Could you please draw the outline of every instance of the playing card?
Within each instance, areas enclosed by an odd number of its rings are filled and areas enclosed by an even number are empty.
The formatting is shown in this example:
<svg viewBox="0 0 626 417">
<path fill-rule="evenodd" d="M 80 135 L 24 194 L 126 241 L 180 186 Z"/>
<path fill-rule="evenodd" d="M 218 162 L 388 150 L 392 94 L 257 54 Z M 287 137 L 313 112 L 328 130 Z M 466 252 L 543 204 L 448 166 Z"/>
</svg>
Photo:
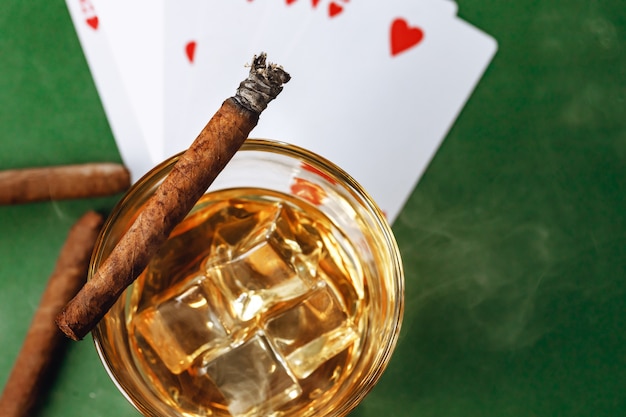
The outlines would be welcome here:
<svg viewBox="0 0 626 417">
<path fill-rule="evenodd" d="M 138 179 L 152 167 L 150 152 L 135 114 L 135 110 L 130 102 L 110 45 L 100 21 L 100 16 L 90 0 L 65 0 L 88 64 L 123 162 L 129 168 L 133 181 Z"/>
<path fill-rule="evenodd" d="M 243 66 L 251 61 L 254 55 L 259 53 L 255 39 L 272 33 L 272 22 L 282 22 L 284 7 L 278 7 L 278 1 L 258 0 L 250 2 L 246 0 L 219 0 L 210 2 L 196 1 L 188 1 L 187 6 L 192 10 L 189 14 L 198 16 L 201 8 L 197 3 L 202 3 L 205 24 L 202 30 L 196 33 L 197 46 L 195 60 L 185 73 L 193 86 L 187 97 L 189 101 L 184 105 L 180 104 L 180 109 L 185 115 L 185 121 L 181 124 L 177 135 L 167 135 L 165 147 L 166 153 L 173 154 L 186 148 L 196 136 L 221 104 L 224 99 L 234 95 L 236 88 L 245 77 L 248 70 Z M 299 4 L 294 4 L 290 9 L 292 20 L 281 23 L 282 30 L 286 30 L 288 22 L 297 23 L 295 9 L 301 8 Z M 313 17 L 312 13 L 306 13 L 303 17 Z"/>
<path fill-rule="evenodd" d="M 185 133 L 189 124 L 188 118 L 189 114 L 188 107 L 191 100 L 190 96 L 194 87 L 192 76 L 195 65 L 199 35 L 202 25 L 211 23 L 206 20 L 207 14 L 206 9 L 211 2 L 203 0 L 180 0 L 175 2 L 171 1 L 165 2 L 164 43 L 164 86 L 165 108 L 164 143 L 163 148 L 165 157 L 174 154 L 168 144 L 173 141 L 182 141 L 184 137 L 189 145 L 201 130 L 197 130 L 189 137 Z"/>
<path fill-rule="evenodd" d="M 272 12 L 277 1 L 261 0 L 219 0 L 208 2 L 201 0 L 186 0 L 175 5 L 179 14 L 187 16 L 186 18 L 167 19 L 174 35 L 178 25 L 186 37 L 171 38 L 172 51 L 179 50 L 192 38 L 195 48 L 194 62 L 185 62 L 172 53 L 170 60 L 185 64 L 172 69 L 167 78 L 168 88 L 179 91 L 180 102 L 175 104 L 177 115 L 169 114 L 168 117 L 179 121 L 175 132 L 166 132 L 164 149 L 166 154 L 170 155 L 187 148 L 221 104 L 224 99 L 233 95 L 238 84 L 244 79 L 247 72 L 244 66 L 253 56 L 254 38 L 260 36 L 275 17 Z M 180 94 L 181 88 L 180 80 L 187 84 L 184 94 Z M 199 19 L 204 23 L 200 27 L 192 22 Z M 191 24 L 196 29 L 191 31 L 187 28 Z M 227 67 L 233 70 L 229 72 L 223 71 Z"/>
<path fill-rule="evenodd" d="M 266 50 L 270 60 L 281 64 L 294 76 L 281 95 L 262 116 L 251 136 L 276 139 L 302 146 L 321 154 L 348 171 L 369 191 L 392 222 L 397 215 L 497 49 L 493 39 L 455 16 L 455 2 L 438 0 L 439 7 L 433 7 L 434 1 L 355 1 L 336 3 L 345 7 L 330 17 L 331 2 L 318 1 L 315 6 L 302 0 L 287 5 L 282 2 L 230 0 L 232 9 L 226 14 L 222 1 L 211 2 L 221 8 L 204 18 L 206 31 L 198 43 L 197 67 L 187 112 L 189 132 L 167 143 L 165 149 L 172 151 L 186 147 L 224 99 L 234 93 L 234 88 L 245 76 L 242 60 L 249 61 L 253 54 Z M 200 44 L 208 48 L 202 59 L 200 52 Z"/>
<path fill-rule="evenodd" d="M 119 69 L 123 84 L 140 127 L 143 133 L 150 151 L 151 161 L 156 164 L 162 160 L 163 154 L 164 106 L 163 89 L 164 77 L 163 72 L 164 52 L 163 48 L 164 36 L 164 0 L 91 0 L 94 7 L 98 12 L 99 24 L 105 32 L 116 64 Z"/>
</svg>

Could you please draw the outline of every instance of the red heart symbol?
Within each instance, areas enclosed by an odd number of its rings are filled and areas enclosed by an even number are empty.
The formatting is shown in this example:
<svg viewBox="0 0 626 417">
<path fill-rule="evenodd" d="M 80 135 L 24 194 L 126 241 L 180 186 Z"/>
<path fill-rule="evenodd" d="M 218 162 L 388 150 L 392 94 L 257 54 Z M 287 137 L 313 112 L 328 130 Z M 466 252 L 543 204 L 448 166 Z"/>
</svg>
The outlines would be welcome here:
<svg viewBox="0 0 626 417">
<path fill-rule="evenodd" d="M 329 10 L 328 8 L 329 15 L 330 17 L 334 17 L 339 14 L 343 11 L 343 7 L 340 5 L 334 2 L 331 2 L 329 5 Z"/>
<path fill-rule="evenodd" d="M 86 23 L 93 29 L 96 30 L 98 27 L 99 22 L 97 16 L 94 16 L 86 19 Z"/>
<path fill-rule="evenodd" d="M 297 0 L 286 0 L 286 4 L 289 5 L 295 2 Z"/>
<path fill-rule="evenodd" d="M 413 27 L 409 25 L 407 21 L 401 18 L 398 18 L 393 21 L 391 28 L 390 38 L 391 42 L 391 55 L 394 56 L 415 46 L 423 40 L 424 36 L 424 32 L 418 27 Z"/>
<path fill-rule="evenodd" d="M 312 0 L 312 5 L 313 7 L 317 7 L 317 4 L 318 6 L 320 0 Z"/>
<path fill-rule="evenodd" d="M 188 59 L 190 63 L 193 63 L 194 61 L 196 47 L 196 43 L 195 41 L 191 41 L 186 44 L 185 48 L 185 52 Z"/>
</svg>

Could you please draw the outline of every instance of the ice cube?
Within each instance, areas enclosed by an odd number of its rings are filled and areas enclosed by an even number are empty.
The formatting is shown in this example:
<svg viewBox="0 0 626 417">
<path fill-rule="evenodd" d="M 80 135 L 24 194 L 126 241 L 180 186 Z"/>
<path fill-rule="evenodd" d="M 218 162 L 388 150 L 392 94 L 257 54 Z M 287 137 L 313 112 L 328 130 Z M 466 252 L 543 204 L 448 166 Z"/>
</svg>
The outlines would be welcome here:
<svg viewBox="0 0 626 417">
<path fill-rule="evenodd" d="M 224 324 L 201 284 L 202 278 L 198 278 L 183 282 L 169 290 L 157 300 L 154 306 L 147 309 L 135 316 L 132 322 L 135 331 L 149 343 L 157 354 L 172 373 L 178 374 L 185 370 L 199 355 L 208 356 L 215 354 L 228 347 L 229 343 L 228 335 L 229 331 Z"/>
<path fill-rule="evenodd" d="M 268 320 L 266 327 L 266 334 L 276 347 L 279 353 L 285 357 L 290 368 L 297 377 L 302 379 L 307 377 L 326 361 L 350 346 L 358 337 L 358 333 L 331 289 L 325 284 L 319 284 L 317 290 L 313 291 L 298 305 Z"/>
<path fill-rule="evenodd" d="M 298 225 L 290 208 L 278 204 L 274 217 L 265 217 L 232 248 L 230 260 L 222 257 L 209 258 L 205 266 L 208 279 L 230 301 L 224 306 L 236 319 L 246 322 L 269 310 L 279 303 L 291 300 L 301 296 L 310 289 L 315 278 L 317 261 L 319 250 L 308 244 L 304 251 L 301 242 L 306 243 L 307 239 L 297 237 Z"/>
<path fill-rule="evenodd" d="M 209 257 L 214 263 L 226 259 L 230 259 L 234 257 L 233 253 L 237 251 L 243 240 L 248 239 L 258 231 L 264 232 L 268 226 L 275 219 L 280 208 L 279 204 L 260 203 L 253 200 L 247 200 L 231 199 L 226 206 L 212 217 L 210 221 L 214 228 L 214 243 Z"/>
<path fill-rule="evenodd" d="M 301 394 L 301 389 L 295 378 L 278 358 L 265 337 L 262 333 L 257 333 L 248 341 L 219 356 L 206 364 L 205 369 L 206 374 L 217 387 L 225 399 L 229 411 L 234 417 L 260 415 L 269 415 L 276 410 Z"/>
</svg>

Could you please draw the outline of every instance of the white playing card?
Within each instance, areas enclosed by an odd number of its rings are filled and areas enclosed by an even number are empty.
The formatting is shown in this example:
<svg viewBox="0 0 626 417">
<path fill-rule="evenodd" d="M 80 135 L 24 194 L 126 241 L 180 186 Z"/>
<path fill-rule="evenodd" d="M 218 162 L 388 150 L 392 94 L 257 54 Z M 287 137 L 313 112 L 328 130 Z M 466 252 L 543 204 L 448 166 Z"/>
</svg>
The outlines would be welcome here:
<svg viewBox="0 0 626 417">
<path fill-rule="evenodd" d="M 195 77 L 206 77 L 207 82 L 194 81 L 194 92 L 189 107 L 189 119 L 196 133 L 200 122 L 205 123 L 224 98 L 228 97 L 245 74 L 245 70 L 237 71 L 242 61 L 261 51 L 267 51 L 270 60 L 281 64 L 294 76 L 281 95 L 262 116 L 252 136 L 282 140 L 308 148 L 328 158 L 351 173 L 373 196 L 392 222 L 397 215 L 497 49 L 494 39 L 454 16 L 455 3 L 439 0 L 440 7 L 433 7 L 433 2 L 363 1 L 345 3 L 342 13 L 331 18 L 315 18 L 310 10 L 297 8 L 302 2 L 285 7 L 281 2 L 263 3 L 241 5 L 238 12 L 212 14 L 205 18 L 206 27 L 212 28 L 201 42 L 211 44 L 204 63 L 199 58 Z M 187 142 L 169 144 L 183 149 L 196 135 L 189 133 L 182 138 Z M 230 28 L 228 41 L 216 36 Z M 238 23 L 257 21 L 249 26 Z"/>
<path fill-rule="evenodd" d="M 88 64 L 123 162 L 129 169 L 133 182 L 153 167 L 150 156 L 150 152 L 126 91 L 110 45 L 103 29 L 100 25 L 99 15 L 90 0 L 65 0 Z"/>
<path fill-rule="evenodd" d="M 184 108 L 185 122 L 181 125 L 178 136 L 168 136 L 165 146 L 166 153 L 173 154 L 186 148 L 196 136 L 225 99 L 233 95 L 238 85 L 245 77 L 248 70 L 243 66 L 252 60 L 254 54 L 261 52 L 258 48 L 256 40 L 274 33 L 272 29 L 275 25 L 279 25 L 281 32 L 297 28 L 303 19 L 296 19 L 298 10 L 308 6 L 303 2 L 285 7 L 284 3 L 276 1 L 218 0 L 207 3 L 195 0 L 204 5 L 204 25 L 198 36 L 196 59 L 190 72 L 193 87 L 190 92 L 189 101 Z M 194 10 L 191 14 L 199 14 L 200 6 L 191 1 L 187 4 Z M 303 17 L 315 17 L 310 13 L 305 13 Z M 287 47 L 294 43 L 287 41 Z M 271 42 L 263 42 L 266 47 Z"/>
<path fill-rule="evenodd" d="M 164 47 L 164 82 L 165 106 L 164 153 L 165 157 L 172 155 L 171 147 L 167 145 L 171 142 L 189 138 L 185 134 L 189 125 L 188 112 L 190 97 L 193 88 L 192 77 L 197 51 L 197 46 L 200 29 L 205 22 L 206 10 L 210 2 L 203 0 L 180 0 L 165 2 Z M 197 130 L 189 139 L 189 144 L 201 130 Z"/>
<path fill-rule="evenodd" d="M 116 63 L 119 68 L 123 84 L 150 151 L 151 161 L 155 164 L 163 159 L 164 102 L 163 93 L 164 73 L 163 64 L 164 60 L 163 39 L 164 12 L 165 0 L 91 0 L 98 13 L 101 27 L 106 33 Z"/>
</svg>

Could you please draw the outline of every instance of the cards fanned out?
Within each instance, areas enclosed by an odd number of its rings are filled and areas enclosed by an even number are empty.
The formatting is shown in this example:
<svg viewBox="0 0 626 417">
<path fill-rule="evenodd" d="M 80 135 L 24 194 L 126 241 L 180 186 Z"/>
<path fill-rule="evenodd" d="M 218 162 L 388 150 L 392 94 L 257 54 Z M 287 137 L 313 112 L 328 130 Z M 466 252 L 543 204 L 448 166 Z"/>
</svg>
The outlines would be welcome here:
<svg viewBox="0 0 626 417">
<path fill-rule="evenodd" d="M 283 65 L 293 78 L 253 131 L 253 137 L 274 139 L 305 147 L 323 156 L 345 169 L 366 188 L 393 222 L 495 54 L 498 45 L 493 38 L 458 17 L 456 3 L 451 0 L 181 0 L 65 0 L 68 7 L 122 158 L 136 179 L 165 158 L 188 147 L 225 98 L 230 97 L 247 72 L 245 66 L 256 53 L 267 52 L 269 60 Z"/>
</svg>

